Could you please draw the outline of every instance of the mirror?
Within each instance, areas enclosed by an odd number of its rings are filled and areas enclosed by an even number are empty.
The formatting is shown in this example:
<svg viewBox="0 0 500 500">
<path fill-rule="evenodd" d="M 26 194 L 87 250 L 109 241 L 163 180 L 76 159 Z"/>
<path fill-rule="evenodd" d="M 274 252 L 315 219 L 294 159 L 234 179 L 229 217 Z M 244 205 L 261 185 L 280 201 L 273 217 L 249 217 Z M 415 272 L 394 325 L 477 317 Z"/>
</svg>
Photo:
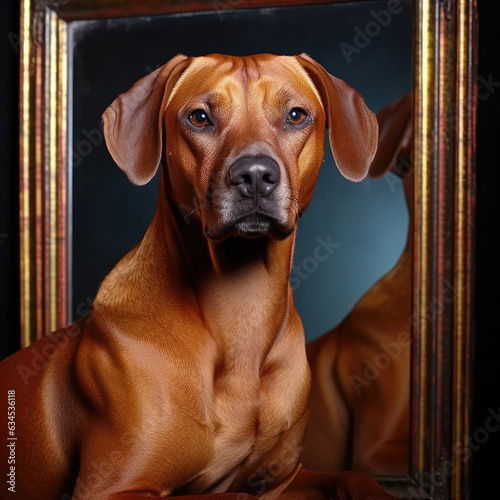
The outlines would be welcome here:
<svg viewBox="0 0 500 500">
<path fill-rule="evenodd" d="M 94 297 L 99 283 L 121 257 L 141 239 L 154 213 L 159 185 L 159 172 L 153 182 L 141 187 L 132 186 L 113 161 L 106 149 L 100 124 L 100 115 L 117 95 L 127 90 L 137 80 L 179 53 L 197 56 L 213 52 L 241 55 L 265 52 L 290 55 L 306 52 L 333 74 L 347 82 L 361 93 L 371 110 L 376 111 L 410 91 L 412 84 L 412 6 L 410 1 L 393 2 L 375 1 L 344 4 L 308 5 L 282 8 L 243 9 L 108 20 L 77 21 L 69 26 L 69 42 L 73 56 L 72 91 L 73 134 L 72 155 L 72 248 L 70 253 L 73 273 L 69 290 L 72 296 L 73 318 L 79 317 Z M 408 216 L 402 180 L 390 171 L 381 179 L 367 179 L 357 185 L 343 178 L 334 164 L 329 145 L 312 202 L 299 224 L 294 265 L 291 276 L 296 306 L 304 324 L 307 342 L 338 326 L 373 284 L 394 267 L 405 247 L 408 233 Z M 389 311 L 402 306 L 393 302 L 403 295 L 406 299 L 396 331 L 386 332 L 383 323 L 376 334 L 364 339 L 368 332 L 347 332 L 354 316 L 342 324 L 343 335 L 351 339 L 359 333 L 361 367 L 341 346 L 340 360 L 349 364 L 349 374 L 344 381 L 354 393 L 350 401 L 340 397 L 329 403 L 336 406 L 336 413 L 326 420 L 321 405 L 330 400 L 331 394 L 322 394 L 319 406 L 311 406 L 311 427 L 319 436 L 305 439 L 304 466 L 315 470 L 334 471 L 354 468 L 363 472 L 391 474 L 409 472 L 410 338 L 411 278 L 404 281 L 400 278 L 396 289 L 386 290 Z M 373 342 L 402 350 L 386 361 L 383 349 L 368 349 Z M 316 374 L 326 367 L 313 365 L 313 390 L 318 391 Z M 384 425 L 397 412 L 401 412 L 397 424 Z M 339 420 L 345 411 L 352 422 L 341 425 Z M 328 432 L 332 446 L 324 450 L 322 444 Z M 389 392 L 388 401 L 375 395 L 382 390 Z M 321 356 L 333 355 L 330 341 Z M 366 415 L 371 406 L 380 408 L 376 415 Z M 405 260 L 407 275 L 412 261 L 410 253 Z M 372 314 L 366 322 L 382 321 Z M 381 433 L 386 434 L 384 444 L 378 444 Z M 400 334 L 406 334 L 402 346 L 398 340 Z M 342 447 L 343 436 L 351 436 Z M 339 337 L 334 330 L 327 337 Z"/>
</svg>

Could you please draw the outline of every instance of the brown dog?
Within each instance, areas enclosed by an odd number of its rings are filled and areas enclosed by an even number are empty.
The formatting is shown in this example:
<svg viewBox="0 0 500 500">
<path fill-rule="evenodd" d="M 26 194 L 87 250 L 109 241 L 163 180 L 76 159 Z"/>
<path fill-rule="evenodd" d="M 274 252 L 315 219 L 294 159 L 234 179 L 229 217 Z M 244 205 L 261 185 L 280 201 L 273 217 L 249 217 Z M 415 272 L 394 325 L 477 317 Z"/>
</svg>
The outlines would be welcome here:
<svg viewBox="0 0 500 500">
<path fill-rule="evenodd" d="M 14 483 L 18 498 L 39 500 L 73 496 L 79 499 L 132 498 L 231 491 L 257 493 L 263 498 L 276 498 L 292 479 L 297 469 L 306 420 L 310 376 L 305 353 L 303 327 L 294 306 L 289 282 L 297 221 L 310 201 L 322 162 L 326 125 L 337 166 L 345 177 L 358 182 L 366 175 L 377 148 L 377 122 L 359 94 L 307 56 L 283 57 L 264 54 L 242 58 L 218 55 L 190 58 L 180 55 L 140 81 L 114 101 L 103 115 L 106 141 L 114 160 L 134 184 L 148 183 L 162 163 L 162 177 L 157 210 L 143 240 L 117 264 L 101 285 L 91 315 L 6 359 L 1 364 L 2 412 L 7 415 L 7 394 L 12 395 L 8 409 L 15 410 Z M 7 458 L 2 457 L 1 470 L 4 478 Z M 186 218 L 179 208 L 193 207 Z"/>
</svg>

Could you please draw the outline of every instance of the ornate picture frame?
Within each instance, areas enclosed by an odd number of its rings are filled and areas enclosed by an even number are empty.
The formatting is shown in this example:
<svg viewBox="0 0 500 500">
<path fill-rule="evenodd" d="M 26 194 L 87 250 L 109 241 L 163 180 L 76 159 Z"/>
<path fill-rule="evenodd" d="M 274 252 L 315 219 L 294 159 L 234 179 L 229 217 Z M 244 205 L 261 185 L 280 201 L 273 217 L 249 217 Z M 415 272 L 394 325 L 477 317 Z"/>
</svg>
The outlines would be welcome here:
<svg viewBox="0 0 500 500">
<path fill-rule="evenodd" d="M 388 490 L 400 498 L 468 498 L 470 461 L 469 444 L 471 395 L 471 366 L 474 224 L 475 196 L 475 142 L 477 54 L 477 0 L 414 0 L 414 118 L 415 134 L 412 163 L 415 177 L 414 205 L 413 332 L 411 378 L 411 470 L 408 475 L 375 478 Z M 73 60 L 67 37 L 72 22 L 96 19 L 111 19 L 125 16 L 136 17 L 185 12 L 247 8 L 280 7 L 337 2 L 296 0 L 215 0 L 150 0 L 143 2 L 128 0 L 23 0 L 21 14 L 20 166 L 21 342 L 24 347 L 51 331 L 67 325 L 71 318 L 71 307 L 68 290 L 71 271 L 70 247 L 72 230 L 70 161 L 72 104 L 69 88 Z"/>
</svg>

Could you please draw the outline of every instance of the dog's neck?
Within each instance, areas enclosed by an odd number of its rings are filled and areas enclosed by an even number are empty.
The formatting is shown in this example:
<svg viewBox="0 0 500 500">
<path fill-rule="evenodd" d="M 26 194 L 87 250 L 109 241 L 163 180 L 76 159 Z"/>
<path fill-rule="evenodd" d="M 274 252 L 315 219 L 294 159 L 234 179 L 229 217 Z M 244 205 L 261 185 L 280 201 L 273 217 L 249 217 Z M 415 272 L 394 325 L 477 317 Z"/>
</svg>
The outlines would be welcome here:
<svg viewBox="0 0 500 500">
<path fill-rule="evenodd" d="M 219 242 L 208 240 L 203 234 L 200 221 L 194 216 L 188 222 L 176 206 L 164 199 L 160 204 L 159 217 L 168 228 L 168 234 L 176 233 L 177 237 L 176 244 L 184 255 L 184 262 L 189 268 L 191 275 L 191 281 L 204 322 L 219 345 L 242 349 L 250 355 L 256 355 L 262 360 L 273 344 L 279 339 L 280 333 L 286 327 L 293 302 L 289 281 L 292 263 L 295 234 L 282 241 L 267 237 L 252 239 L 237 237 L 231 237 Z"/>
<path fill-rule="evenodd" d="M 194 217 L 188 220 L 184 218 L 182 212 L 161 192 L 156 212 L 143 240 L 132 252 L 123 259 L 107 277 L 96 300 L 101 306 L 119 296 L 124 305 L 113 303 L 114 310 L 125 310 L 132 294 L 151 295 L 151 308 L 155 307 L 153 297 L 163 296 L 165 303 L 171 304 L 171 318 L 179 317 L 175 310 L 182 310 L 191 317 L 199 316 L 200 320 L 219 346 L 227 348 L 230 354 L 237 350 L 246 352 L 252 365 L 261 364 L 273 346 L 287 329 L 291 320 L 297 322 L 289 280 L 295 238 L 294 234 L 281 241 L 270 238 L 249 239 L 232 237 L 220 242 L 210 241 L 203 235 L 200 222 Z M 155 276 L 154 282 L 142 283 L 142 276 Z"/>
</svg>

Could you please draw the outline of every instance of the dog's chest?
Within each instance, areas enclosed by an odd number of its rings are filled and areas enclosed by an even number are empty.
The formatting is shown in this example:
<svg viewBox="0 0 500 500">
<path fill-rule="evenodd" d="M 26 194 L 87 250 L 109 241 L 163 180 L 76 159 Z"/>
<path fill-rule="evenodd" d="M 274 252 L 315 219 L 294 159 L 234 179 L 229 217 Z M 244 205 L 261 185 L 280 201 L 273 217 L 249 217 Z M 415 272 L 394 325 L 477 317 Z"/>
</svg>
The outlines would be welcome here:
<svg viewBox="0 0 500 500">
<path fill-rule="evenodd" d="M 245 372 L 237 373 L 228 372 L 215 380 L 211 421 L 212 429 L 211 458 L 198 482 L 204 487 L 208 486 L 211 491 L 225 491 L 242 469 L 258 469 L 260 459 L 278 444 L 283 434 L 291 425 L 294 418 L 291 405 L 277 403 L 277 395 L 273 393 L 273 383 L 269 378 L 263 379 Z"/>
</svg>

